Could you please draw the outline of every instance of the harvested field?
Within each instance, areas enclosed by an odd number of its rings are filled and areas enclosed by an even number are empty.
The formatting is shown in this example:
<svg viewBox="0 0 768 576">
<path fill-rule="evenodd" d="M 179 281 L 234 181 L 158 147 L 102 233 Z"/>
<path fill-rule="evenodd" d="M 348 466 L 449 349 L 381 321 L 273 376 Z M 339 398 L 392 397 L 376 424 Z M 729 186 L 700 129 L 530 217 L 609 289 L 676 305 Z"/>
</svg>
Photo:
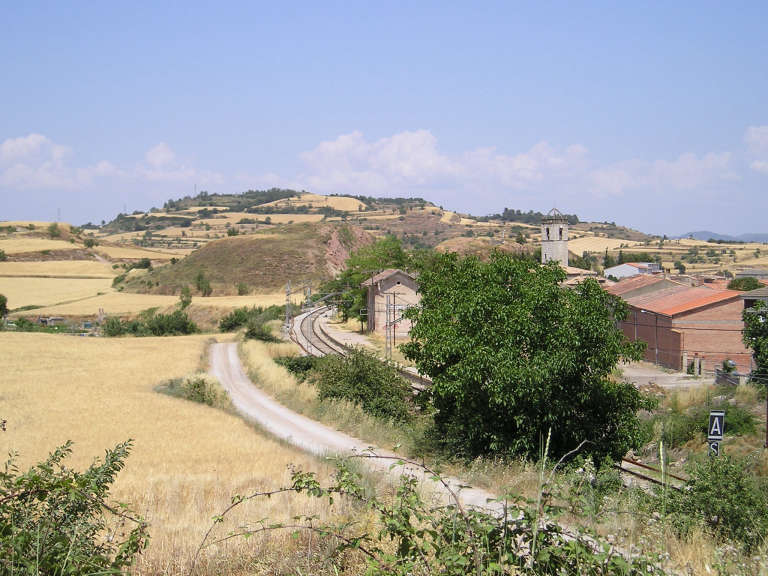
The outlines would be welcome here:
<svg viewBox="0 0 768 576">
<path fill-rule="evenodd" d="M 214 516 L 229 504 L 232 496 L 288 484 L 290 464 L 328 476 L 327 468 L 315 459 L 264 436 L 237 417 L 221 410 L 155 392 L 153 387 L 168 379 L 196 372 L 207 340 L 203 337 L 95 339 L 40 334 L 0 333 L 0 348 L 4 350 L 6 361 L 1 397 L 8 430 L 0 435 L 0 451 L 19 451 L 23 466 L 44 457 L 50 450 L 68 440 L 76 442 L 69 466 L 84 467 L 109 447 L 132 437 L 135 446 L 116 482 L 112 498 L 129 503 L 150 522 L 151 543 L 136 565 L 137 573 L 178 574 L 187 572 L 190 558 Z M 229 545 L 211 549 L 220 564 L 267 557 L 277 566 L 302 545 L 285 533 L 275 532 L 269 539 L 233 540 Z M 221 537 L 247 519 L 254 521 L 267 516 L 282 520 L 298 514 L 324 514 L 324 503 L 294 496 L 252 501 L 217 531 Z M 203 563 L 204 573 L 219 573 L 220 568 Z"/>
<path fill-rule="evenodd" d="M 24 235 L 0 239 L 0 249 L 9 255 L 14 254 L 28 252 L 36 252 L 46 250 L 70 250 L 77 246 L 67 241 L 25 236 Z"/>
<path fill-rule="evenodd" d="M 623 245 L 635 246 L 636 242 L 613 238 L 608 238 L 593 236 L 586 236 L 574 239 L 569 239 L 568 244 L 569 251 L 580 256 L 584 252 L 605 252 L 606 249 L 610 251 L 618 248 Z"/>
<path fill-rule="evenodd" d="M 0 276 L 54 277 L 67 278 L 113 278 L 116 274 L 109 263 L 87 260 L 73 260 L 71 261 L 50 261 L 38 262 L 34 261 L 24 262 L 0 262 Z"/>
<path fill-rule="evenodd" d="M 112 278 L 88 279 L 56 278 L 4 277 L 0 277 L 0 294 L 4 294 L 8 299 L 8 308 L 13 309 L 31 305 L 42 306 L 47 306 L 78 299 L 94 297 L 100 292 L 106 292 L 111 290 Z"/>
<path fill-rule="evenodd" d="M 282 206 L 298 206 L 302 205 L 314 208 L 329 207 L 337 210 L 349 212 L 358 212 L 361 208 L 365 210 L 365 204 L 354 198 L 341 196 L 337 197 L 327 196 L 308 193 L 304 193 L 296 197 L 282 199 L 265 204 L 263 206 L 279 207 Z"/>
<path fill-rule="evenodd" d="M 178 296 L 172 295 L 142 294 L 112 291 L 110 288 L 107 293 L 78 301 L 39 309 L 35 313 L 50 315 L 79 316 L 96 315 L 101 307 L 109 315 L 133 314 L 154 307 L 162 309 L 174 306 L 179 302 Z M 202 306 L 222 308 L 226 309 L 244 306 L 261 306 L 280 305 L 285 303 L 285 293 L 280 293 L 271 294 L 242 296 L 203 297 L 193 296 L 193 304 Z M 2 281 L 7 279 L 0 278 L 0 293 L 2 293 Z M 18 307 L 11 302 L 9 296 L 9 306 Z"/>
</svg>

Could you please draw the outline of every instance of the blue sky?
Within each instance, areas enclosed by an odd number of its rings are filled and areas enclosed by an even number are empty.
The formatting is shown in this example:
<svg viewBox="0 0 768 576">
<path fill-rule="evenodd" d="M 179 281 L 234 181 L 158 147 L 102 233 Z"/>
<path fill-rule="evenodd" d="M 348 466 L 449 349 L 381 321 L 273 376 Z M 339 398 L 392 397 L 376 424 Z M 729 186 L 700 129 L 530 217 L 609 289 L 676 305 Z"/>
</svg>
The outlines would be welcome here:
<svg viewBox="0 0 768 576">
<path fill-rule="evenodd" d="M 423 2 L 201 3 L 189 2 L 8 2 L 0 6 L 0 71 L 0 219 L 52 219 L 61 207 L 62 219 L 78 223 L 112 218 L 118 211 L 144 209 L 195 191 L 238 192 L 251 188 L 289 186 L 320 193 L 421 196 L 447 208 L 483 215 L 508 207 L 547 211 L 552 205 L 586 219 L 614 221 L 654 233 L 678 234 L 701 228 L 730 233 L 768 231 L 768 127 L 768 3 L 677 3 Z"/>
</svg>

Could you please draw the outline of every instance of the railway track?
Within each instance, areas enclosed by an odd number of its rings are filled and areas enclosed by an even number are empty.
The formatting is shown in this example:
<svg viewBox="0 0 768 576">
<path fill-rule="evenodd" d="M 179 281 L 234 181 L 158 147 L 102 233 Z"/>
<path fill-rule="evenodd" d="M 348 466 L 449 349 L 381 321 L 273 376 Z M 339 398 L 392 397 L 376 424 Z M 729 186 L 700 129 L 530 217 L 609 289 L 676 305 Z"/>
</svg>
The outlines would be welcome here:
<svg viewBox="0 0 768 576">
<path fill-rule="evenodd" d="M 328 306 L 323 306 L 312 311 L 301 318 L 298 328 L 302 338 L 293 337 L 294 342 L 308 355 L 317 356 L 324 356 L 328 354 L 336 354 L 344 356 L 348 354 L 348 347 L 334 338 L 323 328 L 319 318 L 332 308 Z M 396 366 L 400 375 L 411 383 L 411 387 L 417 392 L 423 390 L 430 384 L 429 380 L 404 368 Z"/>
<path fill-rule="evenodd" d="M 687 479 L 677 475 L 667 472 L 662 475 L 662 469 L 650 466 L 639 461 L 623 457 L 621 463 L 615 465 L 615 468 L 621 472 L 632 476 L 650 484 L 661 486 L 665 485 L 676 490 L 681 490 Z M 665 477 L 665 481 L 661 480 Z"/>
</svg>

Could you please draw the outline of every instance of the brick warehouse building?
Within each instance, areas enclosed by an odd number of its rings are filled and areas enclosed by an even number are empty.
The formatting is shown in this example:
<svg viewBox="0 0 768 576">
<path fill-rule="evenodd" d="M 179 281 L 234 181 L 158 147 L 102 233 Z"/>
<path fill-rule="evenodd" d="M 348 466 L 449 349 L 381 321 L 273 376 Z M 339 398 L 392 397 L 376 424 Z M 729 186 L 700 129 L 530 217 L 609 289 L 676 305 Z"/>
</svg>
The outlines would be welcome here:
<svg viewBox="0 0 768 576">
<path fill-rule="evenodd" d="M 654 283 L 631 287 L 619 282 L 607 290 L 620 296 L 630 305 L 630 316 L 620 325 L 624 333 L 630 340 L 638 340 L 646 343 L 645 360 L 676 370 L 685 370 L 694 359 L 699 358 L 702 370 L 711 371 L 722 366 L 723 360 L 733 360 L 740 372 L 749 372 L 751 368 L 751 351 L 742 343 L 743 317 L 742 292 L 704 287 L 690 287 L 661 279 Z"/>
</svg>

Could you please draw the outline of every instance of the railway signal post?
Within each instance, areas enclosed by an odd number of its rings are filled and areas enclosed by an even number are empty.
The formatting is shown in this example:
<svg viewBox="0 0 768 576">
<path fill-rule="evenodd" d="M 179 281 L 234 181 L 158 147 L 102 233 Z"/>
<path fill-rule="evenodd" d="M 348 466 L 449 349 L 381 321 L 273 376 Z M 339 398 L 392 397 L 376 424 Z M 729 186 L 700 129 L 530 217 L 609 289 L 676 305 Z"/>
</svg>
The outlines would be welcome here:
<svg viewBox="0 0 768 576">
<path fill-rule="evenodd" d="M 725 410 L 711 410 L 709 415 L 708 434 L 707 440 L 709 445 L 709 455 L 714 457 L 719 456 L 720 450 L 720 443 L 723 439 L 724 435 L 725 415 Z"/>
</svg>

